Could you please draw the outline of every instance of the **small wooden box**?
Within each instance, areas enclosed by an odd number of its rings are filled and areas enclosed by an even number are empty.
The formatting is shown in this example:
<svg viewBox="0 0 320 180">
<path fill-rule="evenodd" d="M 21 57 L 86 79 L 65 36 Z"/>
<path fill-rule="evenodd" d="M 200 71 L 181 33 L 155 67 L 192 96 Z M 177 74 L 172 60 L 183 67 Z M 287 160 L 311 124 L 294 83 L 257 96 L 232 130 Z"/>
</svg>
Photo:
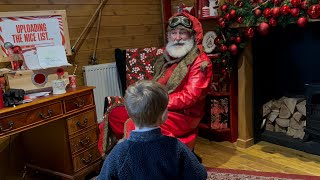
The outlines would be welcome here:
<svg viewBox="0 0 320 180">
<path fill-rule="evenodd" d="M 22 89 L 26 91 L 26 93 L 36 92 L 43 91 L 51 91 L 52 89 L 52 80 L 56 80 L 60 77 L 56 74 L 56 68 L 51 68 L 53 69 L 37 70 L 25 70 L 12 72 L 8 73 L 5 75 L 6 83 L 6 89 Z M 38 74 L 39 73 L 43 73 L 46 77 L 46 83 L 40 84 L 42 85 L 37 85 L 33 82 L 33 78 L 34 74 Z M 68 79 L 68 72 L 65 72 L 61 79 Z"/>
</svg>

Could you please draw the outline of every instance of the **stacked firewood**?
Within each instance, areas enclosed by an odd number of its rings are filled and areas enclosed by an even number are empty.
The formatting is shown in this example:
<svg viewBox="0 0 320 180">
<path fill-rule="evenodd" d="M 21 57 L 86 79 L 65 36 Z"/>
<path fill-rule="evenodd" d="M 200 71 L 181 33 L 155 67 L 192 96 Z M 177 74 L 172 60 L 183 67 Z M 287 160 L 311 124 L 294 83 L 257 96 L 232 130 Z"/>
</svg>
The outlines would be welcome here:
<svg viewBox="0 0 320 180">
<path fill-rule="evenodd" d="M 288 136 L 290 136 L 294 138 L 298 138 L 303 139 L 305 134 L 304 130 L 306 125 L 306 100 L 302 98 L 293 98 L 283 97 L 277 100 L 271 100 L 263 105 L 263 116 L 264 118 L 265 130 L 284 133 Z"/>
</svg>

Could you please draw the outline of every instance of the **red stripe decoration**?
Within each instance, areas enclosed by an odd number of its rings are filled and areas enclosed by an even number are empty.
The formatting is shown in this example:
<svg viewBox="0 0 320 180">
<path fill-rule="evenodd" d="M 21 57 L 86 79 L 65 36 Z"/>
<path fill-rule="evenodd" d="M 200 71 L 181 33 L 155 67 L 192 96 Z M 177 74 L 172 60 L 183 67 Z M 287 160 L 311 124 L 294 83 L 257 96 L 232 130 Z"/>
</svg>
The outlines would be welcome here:
<svg viewBox="0 0 320 180">
<path fill-rule="evenodd" d="M 19 17 L 19 18 L 27 20 L 35 20 L 35 18 L 29 17 Z"/>
<path fill-rule="evenodd" d="M 9 17 L 7 18 L 13 21 L 18 21 L 18 19 L 13 17 Z"/>
<path fill-rule="evenodd" d="M 0 32 L 2 32 L 2 27 L 0 25 Z"/>
<path fill-rule="evenodd" d="M 63 31 L 63 28 L 61 27 L 60 26 L 60 30 Z"/>
<path fill-rule="evenodd" d="M 5 55 L 8 56 L 8 54 L 5 48 L 1 45 L 1 48 Z"/>
<path fill-rule="evenodd" d="M 2 36 L 0 34 L 0 40 L 3 44 L 4 42 L 4 40 Z"/>
<path fill-rule="evenodd" d="M 3 18 L 0 18 L 0 22 L 4 21 L 3 20 Z"/>
<path fill-rule="evenodd" d="M 65 45 L 65 38 L 63 33 L 61 31 L 60 33 L 62 40 L 62 45 Z"/>
</svg>

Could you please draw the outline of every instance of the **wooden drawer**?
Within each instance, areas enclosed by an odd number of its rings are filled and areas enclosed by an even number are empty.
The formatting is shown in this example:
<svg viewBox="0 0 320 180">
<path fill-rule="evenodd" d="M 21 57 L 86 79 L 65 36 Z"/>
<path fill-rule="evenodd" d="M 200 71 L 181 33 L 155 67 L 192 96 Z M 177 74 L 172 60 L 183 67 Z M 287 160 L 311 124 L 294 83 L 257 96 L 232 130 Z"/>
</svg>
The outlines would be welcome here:
<svg viewBox="0 0 320 180">
<path fill-rule="evenodd" d="M 69 135 L 73 135 L 75 133 L 83 131 L 93 125 L 96 124 L 96 121 L 94 109 L 91 110 L 74 117 L 68 119 L 67 122 Z"/>
<path fill-rule="evenodd" d="M 70 140 L 70 144 L 71 152 L 74 153 L 84 149 L 97 142 L 98 138 L 97 130 L 96 127 L 95 128 L 88 131 L 78 136 L 71 139 Z"/>
<path fill-rule="evenodd" d="M 63 115 L 62 106 L 62 102 L 58 102 L 47 106 L 41 107 L 37 109 L 31 109 L 27 111 L 18 112 L 18 113 L 10 115 L 6 117 L 1 117 L 0 120 L 0 134 L 2 134 L 12 132 L 21 129 L 25 127 L 34 125 Z"/>
<path fill-rule="evenodd" d="M 93 163 L 101 157 L 99 152 L 98 149 L 97 145 L 94 146 L 86 151 L 74 157 L 73 156 L 73 161 L 74 171 L 76 172 L 88 166 Z"/>
<path fill-rule="evenodd" d="M 68 112 L 81 109 L 84 107 L 88 106 L 93 105 L 93 97 L 91 93 L 87 94 L 85 94 L 80 96 L 65 100 L 65 106 L 66 112 Z"/>
</svg>

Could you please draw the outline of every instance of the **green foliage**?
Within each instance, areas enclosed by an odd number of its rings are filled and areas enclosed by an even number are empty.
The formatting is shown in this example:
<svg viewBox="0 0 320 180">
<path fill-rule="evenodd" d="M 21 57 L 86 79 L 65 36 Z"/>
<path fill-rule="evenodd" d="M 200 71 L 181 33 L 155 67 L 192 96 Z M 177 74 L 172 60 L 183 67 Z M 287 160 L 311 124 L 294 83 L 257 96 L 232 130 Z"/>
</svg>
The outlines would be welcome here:
<svg viewBox="0 0 320 180">
<path fill-rule="evenodd" d="M 265 22 L 269 24 L 270 18 L 274 18 L 276 21 L 278 26 L 286 27 L 288 24 L 292 24 L 297 22 L 300 17 L 308 17 L 307 10 L 302 9 L 299 5 L 300 11 L 298 17 L 293 17 L 290 13 L 286 15 L 281 14 L 281 8 L 283 5 L 287 5 L 292 8 L 291 0 L 285 0 L 281 2 L 280 9 L 280 17 L 271 17 L 268 18 L 264 17 L 263 13 L 266 8 L 270 8 L 272 15 L 272 10 L 275 6 L 273 1 L 269 0 L 258 3 L 259 2 L 252 3 L 248 0 L 239 0 L 234 2 L 236 4 L 229 3 L 225 3 L 228 7 L 227 11 L 221 11 L 221 16 L 226 25 L 222 28 L 217 25 L 216 32 L 220 40 L 215 51 L 221 55 L 214 61 L 219 64 L 223 60 L 227 61 L 226 68 L 230 71 L 235 63 L 233 59 L 237 59 L 237 55 L 231 55 L 229 50 L 222 52 L 220 48 L 221 44 L 226 45 L 229 49 L 229 46 L 233 44 L 237 45 L 238 49 L 238 56 L 245 46 L 245 42 L 249 39 L 246 35 L 246 30 L 248 27 L 252 27 L 256 30 L 260 23 Z M 225 15 L 232 10 L 236 10 L 236 17 L 228 20 L 225 19 Z M 309 7 L 314 4 L 318 4 L 318 0 L 306 0 Z M 238 44 L 232 39 L 238 36 L 242 38 L 242 42 Z M 261 10 L 261 15 L 258 17 L 255 16 L 255 10 L 257 9 Z M 242 17 L 243 23 L 238 25 L 237 19 L 238 17 Z M 270 32 L 272 32 L 272 28 L 273 27 L 269 26 Z M 237 6 L 242 2 L 242 7 Z M 259 32 L 254 32 L 255 36 Z"/>
</svg>

